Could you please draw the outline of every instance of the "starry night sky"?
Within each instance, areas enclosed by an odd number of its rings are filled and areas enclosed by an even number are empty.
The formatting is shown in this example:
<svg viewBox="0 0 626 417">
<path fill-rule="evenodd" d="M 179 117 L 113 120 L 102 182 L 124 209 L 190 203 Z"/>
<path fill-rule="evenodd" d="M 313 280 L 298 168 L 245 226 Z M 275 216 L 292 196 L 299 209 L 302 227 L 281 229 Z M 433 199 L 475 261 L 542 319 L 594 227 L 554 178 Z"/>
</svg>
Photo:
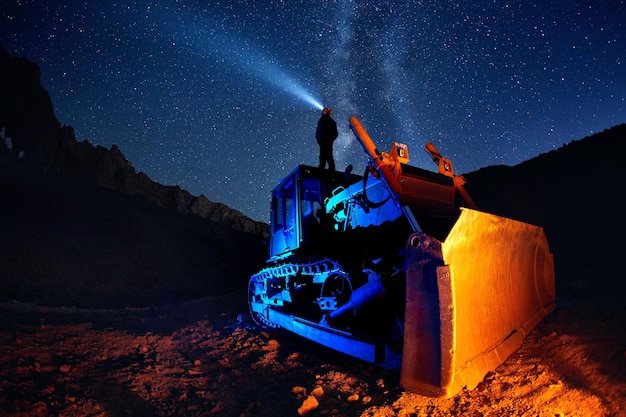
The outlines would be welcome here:
<svg viewBox="0 0 626 417">
<path fill-rule="evenodd" d="M 75 127 L 77 139 L 108 147 L 116 143 L 135 168 L 161 184 L 174 185 L 237 209 L 256 220 L 268 221 L 270 190 L 298 164 L 318 165 L 318 148 L 313 136 L 322 105 L 333 107 L 340 134 L 334 148 L 338 170 L 351 163 L 360 174 L 368 160 L 348 127 L 348 117 L 355 115 L 381 150 L 388 150 L 394 140 L 408 144 L 413 165 L 437 170 L 422 148 L 428 140 L 453 161 L 457 173 L 465 173 L 494 164 L 513 165 L 626 121 L 626 5 L 624 1 L 436 1 L 259 0 L 255 1 L 49 1 L 7 0 L 0 5 L 0 42 L 13 56 L 24 56 L 41 66 L 43 87 L 50 93 L 59 122 Z"/>
</svg>

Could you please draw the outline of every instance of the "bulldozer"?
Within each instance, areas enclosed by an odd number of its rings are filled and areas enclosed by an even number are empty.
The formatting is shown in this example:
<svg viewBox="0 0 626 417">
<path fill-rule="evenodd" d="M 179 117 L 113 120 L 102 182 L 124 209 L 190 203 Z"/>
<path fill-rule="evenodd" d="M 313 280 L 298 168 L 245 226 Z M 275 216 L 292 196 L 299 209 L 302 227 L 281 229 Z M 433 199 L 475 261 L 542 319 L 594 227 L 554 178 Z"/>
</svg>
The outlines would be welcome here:
<svg viewBox="0 0 626 417">
<path fill-rule="evenodd" d="M 465 178 L 455 174 L 451 160 L 443 157 L 430 141 L 424 148 L 439 168 L 436 172 L 409 165 L 409 150 L 406 144 L 393 142 L 390 152 L 380 152 L 357 118 L 349 118 L 350 128 L 368 156 L 363 175 L 354 174 L 350 165 L 345 171 L 332 171 L 300 164 L 273 189 L 271 200 L 269 257 L 264 267 L 249 279 L 248 300 L 251 315 L 259 325 L 285 329 L 314 342 L 388 369 L 399 369 L 399 385 L 410 392 L 437 398 L 450 398 L 464 389 L 473 389 L 511 354 L 517 350 L 531 330 L 555 308 L 554 262 L 542 227 L 480 211 L 465 189 Z"/>
</svg>

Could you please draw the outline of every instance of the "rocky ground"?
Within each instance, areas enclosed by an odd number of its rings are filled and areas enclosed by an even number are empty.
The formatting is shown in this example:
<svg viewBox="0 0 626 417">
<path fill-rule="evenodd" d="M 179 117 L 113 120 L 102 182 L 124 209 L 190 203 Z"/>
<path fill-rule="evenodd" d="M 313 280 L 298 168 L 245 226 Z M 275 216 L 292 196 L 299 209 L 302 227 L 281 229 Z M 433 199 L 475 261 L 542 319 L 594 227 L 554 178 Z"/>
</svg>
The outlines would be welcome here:
<svg viewBox="0 0 626 417">
<path fill-rule="evenodd" d="M 288 333 L 256 327 L 246 320 L 246 299 L 239 293 L 150 308 L 100 310 L 36 306 L 32 304 L 5 302 L 0 305 L 0 415 L 9 417 L 84 416 L 332 416 L 616 416 L 626 416 L 626 354 L 625 313 L 622 309 L 582 304 L 559 308 L 542 322 L 528 337 L 522 347 L 492 373 L 475 390 L 465 391 L 450 399 L 433 399 L 410 393 L 398 387 L 399 372 L 386 371 L 319 346 Z"/>
</svg>

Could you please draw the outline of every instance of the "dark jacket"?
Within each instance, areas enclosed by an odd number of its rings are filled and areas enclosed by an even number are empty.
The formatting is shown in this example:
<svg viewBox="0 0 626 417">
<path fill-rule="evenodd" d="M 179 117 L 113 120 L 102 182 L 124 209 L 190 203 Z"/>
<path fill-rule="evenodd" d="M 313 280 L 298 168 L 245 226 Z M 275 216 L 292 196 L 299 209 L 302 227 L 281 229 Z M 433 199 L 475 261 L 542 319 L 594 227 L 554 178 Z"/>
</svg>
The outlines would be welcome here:
<svg viewBox="0 0 626 417">
<path fill-rule="evenodd" d="M 331 117 L 329 114 L 326 114 L 321 116 L 318 122 L 316 132 L 316 137 L 317 141 L 320 146 L 330 146 L 333 142 L 338 136 L 337 126 L 335 121 Z"/>
</svg>

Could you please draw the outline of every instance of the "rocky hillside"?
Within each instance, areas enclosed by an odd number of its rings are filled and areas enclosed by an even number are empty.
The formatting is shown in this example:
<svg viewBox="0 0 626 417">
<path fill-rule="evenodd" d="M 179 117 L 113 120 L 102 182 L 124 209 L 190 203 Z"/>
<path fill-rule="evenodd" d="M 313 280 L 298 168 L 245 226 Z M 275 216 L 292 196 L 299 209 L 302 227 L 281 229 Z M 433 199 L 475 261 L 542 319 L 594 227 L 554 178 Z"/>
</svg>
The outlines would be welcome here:
<svg viewBox="0 0 626 417">
<path fill-rule="evenodd" d="M 94 146 L 87 141 L 77 142 L 72 126 L 62 126 L 54 115 L 53 105 L 48 94 L 40 83 L 40 70 L 36 65 L 24 58 L 14 58 L 0 48 L 0 127 L 0 138 L 7 146 L 0 146 L 0 157 L 18 159 L 23 163 L 33 166 L 46 175 L 99 186 L 131 196 L 138 197 L 149 203 L 182 213 L 192 213 L 220 224 L 245 232 L 267 237 L 269 225 L 251 220 L 240 212 L 220 203 L 210 201 L 203 195 L 196 197 L 176 186 L 166 186 L 156 183 L 143 173 L 138 173 L 115 144 L 110 150 L 100 146 Z"/>
<path fill-rule="evenodd" d="M 626 159 L 626 124 L 622 124 L 599 133 L 570 143 L 556 150 L 539 156 L 515 166 L 492 166 L 464 175 L 468 181 L 467 189 L 482 210 L 543 226 L 555 258 L 557 295 L 571 297 L 611 299 L 613 303 L 623 303 L 619 298 L 626 289 L 626 283 L 623 278 L 626 270 L 621 260 L 626 232 L 626 222 L 623 218 L 622 192 L 624 188 L 622 178 L 624 163 Z"/>
<path fill-rule="evenodd" d="M 179 300 L 245 290 L 249 276 L 261 267 L 267 256 L 268 225 L 254 221 L 223 204 L 211 202 L 203 196 L 195 197 L 176 186 L 162 186 L 136 170 L 116 145 L 109 149 L 76 140 L 72 127 L 61 126 L 54 114 L 50 97 L 41 85 L 39 68 L 27 59 L 10 57 L 4 50 L 0 51 L 0 300 L 14 299 L 46 305 L 93 307 L 152 306 Z"/>
<path fill-rule="evenodd" d="M 238 291 L 245 294 L 250 275 L 260 269 L 266 258 L 267 251 L 266 238 L 237 230 L 190 213 L 180 213 L 151 204 L 138 197 L 132 197 L 92 184 L 42 174 L 33 167 L 0 158 L 0 300 L 17 300 L 51 306 L 70 306 L 90 308 L 112 308 L 157 306 L 183 300 Z"/>
</svg>

